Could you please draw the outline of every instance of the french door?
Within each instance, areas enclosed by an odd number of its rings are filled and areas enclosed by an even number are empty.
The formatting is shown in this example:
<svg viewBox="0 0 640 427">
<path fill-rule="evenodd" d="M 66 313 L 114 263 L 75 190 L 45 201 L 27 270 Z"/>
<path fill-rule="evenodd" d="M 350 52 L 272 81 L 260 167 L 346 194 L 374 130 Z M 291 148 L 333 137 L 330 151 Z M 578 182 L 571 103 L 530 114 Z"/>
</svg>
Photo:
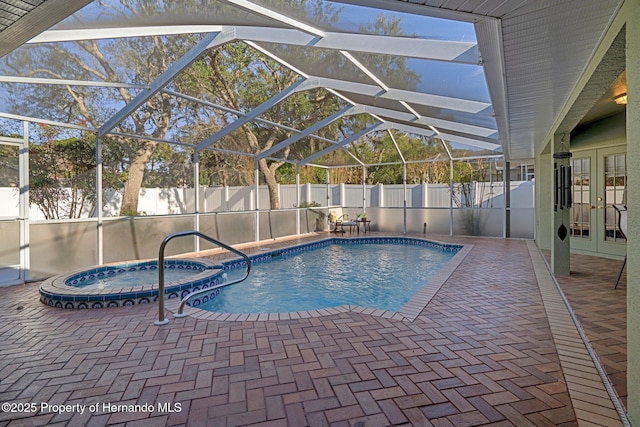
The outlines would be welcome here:
<svg viewBox="0 0 640 427">
<path fill-rule="evenodd" d="M 572 201 L 570 231 L 572 250 L 603 256 L 624 256 L 626 252 L 626 241 L 618 229 L 617 221 L 618 217 L 613 204 L 626 204 L 626 146 L 618 146 L 593 150 L 575 151 L 571 160 L 572 172 Z"/>
</svg>

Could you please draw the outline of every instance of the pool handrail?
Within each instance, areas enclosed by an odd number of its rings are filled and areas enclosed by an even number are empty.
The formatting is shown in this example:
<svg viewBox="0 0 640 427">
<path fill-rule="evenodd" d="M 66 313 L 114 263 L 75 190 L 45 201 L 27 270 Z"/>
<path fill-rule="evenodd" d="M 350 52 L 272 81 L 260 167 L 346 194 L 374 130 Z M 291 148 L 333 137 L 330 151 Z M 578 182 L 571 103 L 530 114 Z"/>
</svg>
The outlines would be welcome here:
<svg viewBox="0 0 640 427">
<path fill-rule="evenodd" d="M 174 238 L 186 236 L 197 236 L 240 256 L 245 259 L 246 265 L 245 274 L 240 279 L 226 283 L 222 286 L 227 286 L 244 281 L 249 275 L 251 267 L 251 262 L 249 257 L 244 253 L 236 249 L 198 231 L 194 230 L 171 233 L 165 237 L 160 245 L 158 259 L 158 303 L 159 309 L 158 316 L 158 320 L 153 323 L 156 325 L 164 325 L 170 321 L 165 318 L 164 307 L 164 253 L 167 243 Z M 194 291 L 185 296 L 181 302 L 178 311 L 173 317 L 184 317 L 183 310 L 188 299 L 197 294 L 210 291 L 217 287 L 210 287 Z"/>
</svg>

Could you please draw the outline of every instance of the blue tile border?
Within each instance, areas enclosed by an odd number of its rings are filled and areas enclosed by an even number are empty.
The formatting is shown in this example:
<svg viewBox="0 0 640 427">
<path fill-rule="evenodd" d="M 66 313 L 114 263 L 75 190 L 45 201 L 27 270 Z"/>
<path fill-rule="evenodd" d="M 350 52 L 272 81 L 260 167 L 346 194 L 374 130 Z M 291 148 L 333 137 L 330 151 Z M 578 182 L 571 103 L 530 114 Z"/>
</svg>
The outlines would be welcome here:
<svg viewBox="0 0 640 427">
<path fill-rule="evenodd" d="M 302 252 L 329 246 L 334 244 L 343 245 L 374 244 L 393 244 L 412 245 L 431 248 L 448 252 L 457 253 L 464 245 L 449 244 L 414 238 L 404 237 L 361 237 L 348 239 L 338 238 L 330 238 L 314 242 L 263 252 L 259 254 L 249 256 L 252 264 L 257 263 L 268 262 L 274 257 L 286 257 L 296 255 Z M 244 268 L 246 264 L 241 258 L 235 259 L 223 262 L 224 271 L 239 268 Z"/>
<path fill-rule="evenodd" d="M 121 263 L 95 267 L 69 274 L 64 274 L 53 277 L 43 282 L 39 289 L 41 302 L 46 305 L 58 308 L 100 308 L 141 304 L 157 301 L 158 297 L 158 290 L 150 287 L 158 284 L 148 284 L 140 285 L 138 290 L 127 287 L 127 291 L 105 291 L 83 288 L 75 285 L 91 276 L 117 274 L 118 271 L 157 270 L 157 261 L 148 261 Z M 171 259 L 165 261 L 165 268 L 183 268 L 191 271 L 196 270 L 198 274 L 189 276 L 188 280 L 179 283 L 171 282 L 165 288 L 165 293 L 169 299 L 189 292 L 193 289 L 212 287 L 223 282 L 223 270 L 221 264 L 205 259 Z"/>
</svg>

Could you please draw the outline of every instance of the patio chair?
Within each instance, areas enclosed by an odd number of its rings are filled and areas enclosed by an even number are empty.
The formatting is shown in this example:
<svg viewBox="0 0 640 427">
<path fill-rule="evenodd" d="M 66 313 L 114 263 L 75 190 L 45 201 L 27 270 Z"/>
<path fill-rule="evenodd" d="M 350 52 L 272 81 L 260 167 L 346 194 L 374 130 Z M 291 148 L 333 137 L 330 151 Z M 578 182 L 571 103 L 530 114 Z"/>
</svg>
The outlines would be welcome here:
<svg viewBox="0 0 640 427">
<path fill-rule="evenodd" d="M 627 210 L 626 206 L 622 205 L 618 205 L 614 204 L 613 206 L 616 211 L 618 215 L 618 230 L 621 235 L 627 240 Z M 625 255 L 622 266 L 619 273 L 615 284 L 614 289 L 617 289 L 620 280 L 624 269 L 626 265 L 627 257 L 625 253 Z"/>
<path fill-rule="evenodd" d="M 335 212 L 331 211 L 328 216 L 328 220 L 330 227 L 330 231 L 337 233 L 345 233 L 345 226 L 349 227 L 350 234 L 355 226 L 357 229 L 359 225 L 357 221 L 353 221 L 349 220 L 348 214 L 344 214 L 339 217 L 338 218 Z"/>
<path fill-rule="evenodd" d="M 359 233 L 359 225 L 358 221 L 349 220 L 349 218 L 348 214 L 344 214 L 341 218 L 342 219 L 341 223 L 344 230 L 345 225 L 349 227 L 349 233 L 350 231 L 350 234 L 355 226 Z"/>
<path fill-rule="evenodd" d="M 327 220 L 329 224 L 330 228 L 330 232 L 339 233 L 345 233 L 345 232 L 342 220 L 343 216 L 338 217 L 336 213 L 334 211 L 330 211 L 327 217 Z"/>
</svg>

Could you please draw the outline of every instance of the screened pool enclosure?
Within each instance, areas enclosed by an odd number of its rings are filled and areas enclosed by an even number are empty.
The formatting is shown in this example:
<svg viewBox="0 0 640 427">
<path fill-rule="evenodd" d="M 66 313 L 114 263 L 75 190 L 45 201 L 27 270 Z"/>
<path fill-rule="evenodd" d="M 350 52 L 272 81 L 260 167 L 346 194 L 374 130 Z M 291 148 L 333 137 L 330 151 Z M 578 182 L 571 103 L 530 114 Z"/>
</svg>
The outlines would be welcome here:
<svg viewBox="0 0 640 427">
<path fill-rule="evenodd" d="M 2 282 L 35 280 L 86 266 L 124 260 L 154 258 L 162 238 L 172 232 L 195 229 L 229 244 L 268 240 L 291 235 L 328 231 L 327 215 L 330 209 L 354 218 L 366 211 L 373 231 L 534 238 L 533 162 L 511 160 L 504 139 L 507 124 L 500 52 L 480 52 L 477 40 L 499 37 L 497 20 L 477 21 L 463 14 L 443 14 L 437 17 L 335 1 L 215 0 L 158 2 L 105 0 L 95 1 L 0 59 L 0 269 Z M 167 253 L 189 252 L 210 247 L 188 239 L 174 242 Z"/>
</svg>

